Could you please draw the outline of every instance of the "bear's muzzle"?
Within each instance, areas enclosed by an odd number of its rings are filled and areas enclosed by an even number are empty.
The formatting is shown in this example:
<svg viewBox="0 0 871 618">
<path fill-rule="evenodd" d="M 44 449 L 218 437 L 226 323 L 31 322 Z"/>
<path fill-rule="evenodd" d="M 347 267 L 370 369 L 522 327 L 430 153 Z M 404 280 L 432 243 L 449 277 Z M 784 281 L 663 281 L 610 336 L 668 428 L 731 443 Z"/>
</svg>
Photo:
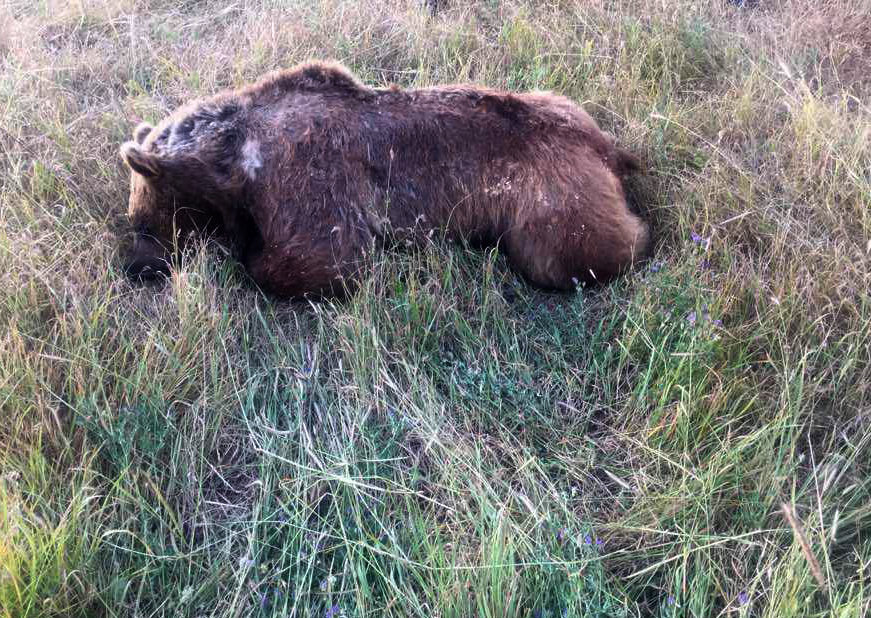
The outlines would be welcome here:
<svg viewBox="0 0 871 618">
<path fill-rule="evenodd" d="M 126 276 L 135 282 L 150 282 L 162 277 L 168 277 L 170 272 L 170 264 L 167 254 L 158 242 L 146 235 L 137 234 L 133 248 L 123 268 Z"/>
</svg>

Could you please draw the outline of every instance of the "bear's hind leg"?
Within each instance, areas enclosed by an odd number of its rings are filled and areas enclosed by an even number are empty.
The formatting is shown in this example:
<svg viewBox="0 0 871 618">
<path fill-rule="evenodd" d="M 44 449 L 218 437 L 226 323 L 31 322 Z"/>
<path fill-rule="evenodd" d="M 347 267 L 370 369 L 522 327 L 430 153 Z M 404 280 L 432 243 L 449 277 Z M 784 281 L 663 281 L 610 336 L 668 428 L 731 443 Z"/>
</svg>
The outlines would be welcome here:
<svg viewBox="0 0 871 618">
<path fill-rule="evenodd" d="M 621 213 L 607 222 L 601 221 L 594 225 L 588 224 L 580 225 L 570 217 L 566 217 L 563 223 L 556 224 L 551 216 L 545 224 L 530 221 L 506 234 L 505 244 L 510 264 L 533 284 L 546 289 L 569 290 L 575 289 L 581 282 L 592 283 L 605 283 L 627 270 L 646 255 L 648 242 L 648 227 L 624 206 Z"/>
</svg>

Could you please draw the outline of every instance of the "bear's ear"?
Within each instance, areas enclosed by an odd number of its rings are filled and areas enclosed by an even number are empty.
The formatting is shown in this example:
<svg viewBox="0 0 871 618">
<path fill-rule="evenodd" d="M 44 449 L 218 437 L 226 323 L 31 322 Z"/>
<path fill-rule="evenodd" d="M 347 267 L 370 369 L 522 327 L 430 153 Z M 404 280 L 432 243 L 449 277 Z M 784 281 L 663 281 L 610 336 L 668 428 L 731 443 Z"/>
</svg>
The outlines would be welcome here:
<svg viewBox="0 0 871 618">
<path fill-rule="evenodd" d="M 159 157 L 152 153 L 147 152 L 141 149 L 140 145 L 135 142 L 127 142 L 121 146 L 121 156 L 132 170 L 146 178 L 152 179 L 157 177 L 161 174 L 162 166 Z"/>
<path fill-rule="evenodd" d="M 141 122 L 136 128 L 133 133 L 134 141 L 141 145 L 153 129 L 152 125 L 146 122 Z"/>
</svg>

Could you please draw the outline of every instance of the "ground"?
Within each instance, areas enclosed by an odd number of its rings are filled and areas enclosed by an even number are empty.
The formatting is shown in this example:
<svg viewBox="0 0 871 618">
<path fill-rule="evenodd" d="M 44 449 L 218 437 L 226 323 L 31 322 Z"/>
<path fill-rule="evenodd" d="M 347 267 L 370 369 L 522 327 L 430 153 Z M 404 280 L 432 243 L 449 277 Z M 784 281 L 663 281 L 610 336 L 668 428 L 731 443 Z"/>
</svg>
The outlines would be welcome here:
<svg viewBox="0 0 871 618">
<path fill-rule="evenodd" d="M 871 341 L 871 4 L 866 0 L 723 2 L 608 0 L 455 0 L 432 16 L 421 1 L 244 0 L 234 3 L 150 0 L 7 1 L 0 11 L 0 616 L 420 616 L 555 617 L 568 616 L 867 616 L 871 611 Z M 621 144 L 644 157 L 647 173 L 630 182 L 632 201 L 653 225 L 656 249 L 651 262 L 610 286 L 566 295 L 543 294 L 518 281 L 501 256 L 439 242 L 423 250 L 385 252 L 357 294 L 344 302 L 286 303 L 262 296 L 218 243 L 188 253 L 164 287 L 134 287 L 121 275 L 128 177 L 117 150 L 140 120 L 155 121 L 182 102 L 310 58 L 340 59 L 371 84 L 413 86 L 469 81 L 505 89 L 550 89 L 580 101 Z"/>
</svg>

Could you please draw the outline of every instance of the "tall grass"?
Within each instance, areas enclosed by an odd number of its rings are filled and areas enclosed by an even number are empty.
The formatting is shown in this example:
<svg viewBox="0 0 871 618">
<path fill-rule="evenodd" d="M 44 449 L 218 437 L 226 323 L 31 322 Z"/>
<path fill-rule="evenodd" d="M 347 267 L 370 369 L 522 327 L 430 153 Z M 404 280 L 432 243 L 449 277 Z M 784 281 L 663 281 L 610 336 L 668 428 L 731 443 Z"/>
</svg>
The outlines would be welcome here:
<svg viewBox="0 0 871 618">
<path fill-rule="evenodd" d="M 419 2 L 246 0 L 238 3 L 113 0 L 12 2 L 0 9 L 0 616 L 720 616 L 868 616 L 871 557 L 871 405 L 869 259 L 871 248 L 871 6 L 868 2 L 781 0 L 744 8 L 728 2 L 451 2 L 432 18 Z M 647 169 L 628 189 L 654 227 L 658 244 L 650 264 L 610 286 L 569 295 L 544 295 L 518 280 L 499 255 L 436 243 L 423 250 L 385 252 L 355 296 L 343 302 L 287 303 L 261 296 L 236 263 L 211 244 L 189 253 L 166 286 L 134 288 L 121 276 L 127 177 L 116 150 L 139 120 L 154 120 L 191 97 L 246 83 L 268 70 L 323 56 L 345 62 L 371 84 L 416 86 L 465 80 L 510 89 L 554 89 L 584 104 L 600 123 L 646 159 Z"/>
</svg>

